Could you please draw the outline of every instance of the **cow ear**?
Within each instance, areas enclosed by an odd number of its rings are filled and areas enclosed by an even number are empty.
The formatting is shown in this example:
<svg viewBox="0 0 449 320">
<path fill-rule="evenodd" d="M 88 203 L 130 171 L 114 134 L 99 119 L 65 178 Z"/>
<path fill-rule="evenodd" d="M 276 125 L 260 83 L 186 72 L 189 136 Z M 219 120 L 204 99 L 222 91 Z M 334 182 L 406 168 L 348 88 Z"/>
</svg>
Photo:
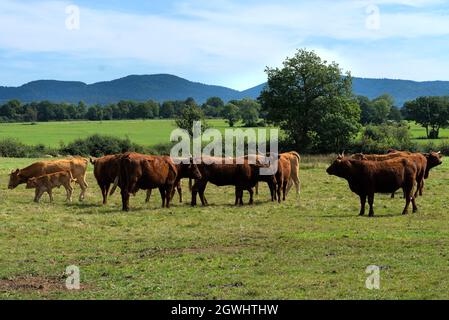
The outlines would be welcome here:
<svg viewBox="0 0 449 320">
<path fill-rule="evenodd" d="M 18 169 L 17 168 L 14 172 L 14 170 L 10 173 L 13 174 L 17 174 L 21 171 Z"/>
</svg>

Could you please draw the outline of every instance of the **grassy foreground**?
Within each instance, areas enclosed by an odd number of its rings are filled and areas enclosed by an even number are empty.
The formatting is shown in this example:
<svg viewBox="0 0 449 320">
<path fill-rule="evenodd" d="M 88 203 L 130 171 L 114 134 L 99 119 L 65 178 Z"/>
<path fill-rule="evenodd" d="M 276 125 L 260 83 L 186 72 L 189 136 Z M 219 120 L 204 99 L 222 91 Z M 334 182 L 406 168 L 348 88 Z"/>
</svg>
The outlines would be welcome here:
<svg viewBox="0 0 449 320">
<path fill-rule="evenodd" d="M 10 169 L 30 164 L 31 159 L 0 159 L 0 298 L 65 299 L 320 299 L 446 299 L 449 291 L 449 230 L 447 185 L 449 180 L 449 164 L 436 168 L 427 184 L 424 197 L 418 200 L 420 211 L 417 215 L 400 216 L 404 199 L 391 200 L 387 195 L 376 196 L 376 219 L 357 217 L 359 209 L 358 198 L 350 192 L 345 181 L 325 174 L 329 158 L 306 158 L 301 171 L 303 190 L 300 202 L 292 193 L 286 203 L 279 205 L 268 202 L 267 189 L 264 185 L 255 206 L 233 207 L 233 189 L 208 186 L 207 195 L 211 206 L 194 208 L 177 202 L 172 209 L 160 210 L 160 195 L 155 193 L 150 204 L 145 206 L 143 191 L 131 200 L 132 211 L 126 214 L 119 212 L 120 199 L 116 194 L 107 207 L 100 206 L 100 194 L 90 169 L 89 176 L 90 187 L 86 203 L 65 204 L 62 189 L 55 196 L 56 204 L 50 205 L 45 195 L 41 204 L 32 203 L 33 193 L 22 186 L 13 191 L 5 190 Z M 64 271 L 68 265 L 80 266 L 82 291 L 66 291 Z M 381 289 L 372 291 L 365 288 L 366 268 L 370 265 L 381 266 Z M 185 185 L 184 197 L 189 202 L 189 194 Z"/>
</svg>

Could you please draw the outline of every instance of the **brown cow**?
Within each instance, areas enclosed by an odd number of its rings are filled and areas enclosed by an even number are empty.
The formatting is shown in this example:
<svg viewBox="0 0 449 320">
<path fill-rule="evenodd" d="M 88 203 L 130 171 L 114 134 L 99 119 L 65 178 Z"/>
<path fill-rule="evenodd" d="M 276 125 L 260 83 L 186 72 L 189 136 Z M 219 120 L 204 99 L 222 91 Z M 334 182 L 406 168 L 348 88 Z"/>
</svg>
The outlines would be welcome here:
<svg viewBox="0 0 449 320">
<path fill-rule="evenodd" d="M 357 154 L 352 156 L 353 159 L 360 160 L 383 161 L 399 158 L 407 158 L 413 161 L 417 168 L 417 174 L 416 178 L 417 188 L 414 197 L 417 198 L 420 194 L 422 197 L 422 192 L 424 184 L 424 178 L 427 166 L 427 161 L 425 157 L 421 154 L 417 153 L 403 152 L 396 152 L 383 155 L 371 155 Z M 394 198 L 395 193 L 392 193 L 392 198 Z"/>
<path fill-rule="evenodd" d="M 53 198 L 52 191 L 55 188 L 59 188 L 63 185 L 65 189 L 67 194 L 67 201 L 72 203 L 72 196 L 73 188 L 70 183 L 75 182 L 70 171 L 62 171 L 64 172 L 59 172 L 45 175 L 28 179 L 26 186 L 27 189 L 35 189 L 35 196 L 34 200 L 37 204 L 44 193 L 47 192 L 50 198 L 50 202 L 53 202 Z"/>
<path fill-rule="evenodd" d="M 118 184 L 121 188 L 122 202 L 122 211 L 129 211 L 129 198 L 130 194 L 135 194 L 139 189 L 146 190 L 158 188 L 161 194 L 162 200 L 162 207 L 170 207 L 171 196 L 174 186 L 183 178 L 192 178 L 196 179 L 201 177 L 198 167 L 191 161 L 187 164 L 183 163 L 175 165 L 170 157 L 149 156 L 135 153 L 127 153 L 122 156 L 120 162 L 120 175 L 118 180 Z"/>
<path fill-rule="evenodd" d="M 416 192 L 415 197 L 423 195 L 424 185 L 425 184 L 424 179 L 428 179 L 430 170 L 433 168 L 442 164 L 442 157 L 441 152 L 432 152 L 424 154 L 419 153 L 415 153 L 393 150 L 392 148 L 387 155 L 368 155 L 358 154 L 352 157 L 356 159 L 361 159 L 379 161 L 384 161 L 390 159 L 401 157 L 410 157 L 416 164 L 418 168 L 417 181 L 418 187 Z M 394 198 L 395 194 L 394 192 L 391 197 Z"/>
<path fill-rule="evenodd" d="M 273 187 L 269 189 L 275 190 L 274 189 L 276 182 L 274 175 L 268 176 L 264 176 L 260 174 L 260 169 L 266 166 L 260 163 L 252 164 L 246 159 L 244 159 L 242 164 L 238 164 L 236 159 L 233 159 L 233 164 L 226 164 L 226 158 L 220 158 L 210 161 L 211 157 L 203 158 L 204 162 L 198 165 L 202 178 L 196 180 L 192 188 L 192 200 L 191 205 L 196 207 L 197 201 L 197 194 L 199 194 L 201 201 L 204 206 L 208 204 L 204 194 L 206 187 L 209 182 L 217 186 L 235 186 L 235 205 L 243 205 L 243 191 L 246 190 L 250 193 L 250 204 L 253 204 L 254 200 L 253 196 L 254 194 L 253 189 L 258 181 L 266 181 Z"/>
<path fill-rule="evenodd" d="M 418 209 L 412 192 L 414 187 L 418 170 L 415 163 L 411 160 L 407 158 L 398 158 L 382 161 L 356 160 L 339 156 L 327 170 L 327 173 L 347 180 L 352 191 L 360 196 L 361 206 L 360 214 L 362 217 L 365 213 L 366 198 L 368 197 L 370 208 L 369 217 L 375 216 L 373 206 L 375 193 L 391 193 L 401 188 L 403 189 L 405 195 L 406 203 L 403 213 L 404 215 L 408 213 L 408 208 L 411 201 L 413 204 L 413 213 L 417 212 Z"/>
<path fill-rule="evenodd" d="M 90 162 L 94 165 L 94 175 L 101 190 L 103 199 L 103 204 L 106 205 L 107 201 L 108 194 L 111 184 L 113 184 L 119 174 L 120 164 L 120 159 L 121 155 L 109 155 L 101 158 L 90 158 Z"/>
<path fill-rule="evenodd" d="M 285 153 L 279 155 L 285 159 L 290 161 L 290 176 L 287 181 L 288 181 L 287 187 L 285 195 L 287 196 L 294 184 L 295 186 L 297 195 L 300 195 L 301 183 L 299 177 L 299 168 L 301 157 L 297 152 L 294 151 Z M 256 194 L 259 194 L 259 186 L 260 185 L 256 184 Z M 283 161 L 284 175 L 286 171 L 286 166 L 285 161 Z M 281 172 L 278 172 L 277 180 L 279 184 L 279 175 L 281 175 Z M 283 189 L 283 181 L 279 186 Z M 285 176 L 283 180 L 285 180 Z"/>
<path fill-rule="evenodd" d="M 39 177 L 48 174 L 64 171 L 70 171 L 72 175 L 81 188 L 81 192 L 79 197 L 79 201 L 83 201 L 85 197 L 85 193 L 87 189 L 88 185 L 86 181 L 86 173 L 89 160 L 82 158 L 75 158 L 47 161 L 43 161 L 37 162 L 23 169 L 18 169 L 11 172 L 8 187 L 10 190 L 15 189 L 18 185 L 26 183 L 31 178 Z"/>
</svg>

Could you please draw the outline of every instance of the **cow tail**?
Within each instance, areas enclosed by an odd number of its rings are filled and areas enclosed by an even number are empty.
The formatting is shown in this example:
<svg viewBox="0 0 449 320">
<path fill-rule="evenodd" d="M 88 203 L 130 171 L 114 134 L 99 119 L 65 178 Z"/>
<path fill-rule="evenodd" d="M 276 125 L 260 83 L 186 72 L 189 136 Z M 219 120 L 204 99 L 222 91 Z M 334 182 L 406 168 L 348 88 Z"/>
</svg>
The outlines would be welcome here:
<svg viewBox="0 0 449 320">
<path fill-rule="evenodd" d="M 298 164 L 299 163 L 301 162 L 301 158 L 299 154 L 297 152 L 294 151 L 290 153 L 295 156 L 298 160 Z"/>
<path fill-rule="evenodd" d="M 122 158 L 120 162 L 119 161 L 119 166 L 118 173 L 114 181 L 114 184 L 112 190 L 111 188 L 110 196 L 112 196 L 115 192 L 118 186 L 120 185 L 120 188 L 125 188 L 125 190 L 128 190 L 128 175 L 126 170 L 127 166 L 126 167 L 125 161 L 129 163 L 129 158 Z"/>
</svg>

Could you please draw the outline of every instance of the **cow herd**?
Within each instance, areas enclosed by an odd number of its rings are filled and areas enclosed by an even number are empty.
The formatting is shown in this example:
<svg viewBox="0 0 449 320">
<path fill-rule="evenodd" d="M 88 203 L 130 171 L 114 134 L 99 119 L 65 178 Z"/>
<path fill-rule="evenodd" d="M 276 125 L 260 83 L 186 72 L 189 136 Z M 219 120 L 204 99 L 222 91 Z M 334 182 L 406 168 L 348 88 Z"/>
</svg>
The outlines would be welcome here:
<svg viewBox="0 0 449 320">
<path fill-rule="evenodd" d="M 209 204 L 205 194 L 206 187 L 210 183 L 219 187 L 232 185 L 235 189 L 235 205 L 243 205 L 243 195 L 246 190 L 250 196 L 249 204 L 254 204 L 254 190 L 258 191 L 258 183 L 263 182 L 268 184 L 272 201 L 284 202 L 293 185 L 299 196 L 301 188 L 299 175 L 300 156 L 296 151 L 280 154 L 255 155 L 238 158 L 224 158 L 202 157 L 200 162 L 193 158 L 176 159 L 166 156 L 152 156 L 135 153 L 128 153 L 89 159 L 94 167 L 94 174 L 103 196 L 103 204 L 107 204 L 108 196 L 114 194 L 117 188 L 121 189 L 122 211 L 130 211 L 130 196 L 135 194 L 140 190 L 147 190 L 146 202 L 150 201 L 152 189 L 159 189 L 163 207 L 168 209 L 177 190 L 182 203 L 181 179 L 188 179 L 192 197 L 191 205 L 196 206 L 198 196 L 203 206 Z M 389 193 L 393 195 L 397 190 L 402 189 L 406 203 L 403 214 L 407 214 L 411 202 L 413 206 L 413 212 L 417 211 L 416 199 L 423 194 L 424 182 L 428 177 L 431 169 L 442 164 L 442 154 L 433 152 L 427 154 L 392 151 L 385 155 L 371 155 L 357 154 L 350 156 L 339 155 L 328 169 L 327 173 L 347 180 L 351 190 L 360 197 L 361 205 L 360 215 L 365 215 L 365 206 L 367 198 L 370 206 L 369 216 L 374 216 L 373 206 L 375 193 Z M 63 186 L 67 193 L 67 201 L 72 201 L 73 181 L 81 186 L 80 202 L 84 200 L 87 187 L 86 176 L 89 160 L 81 157 L 61 160 L 43 161 L 34 163 L 28 167 L 11 172 L 8 188 L 13 189 L 24 183 L 28 189 L 35 189 L 35 199 L 38 203 L 43 193 L 47 192 L 52 202 L 52 189 Z M 269 174 L 260 174 L 274 158 L 277 163 L 277 169 Z"/>
</svg>

